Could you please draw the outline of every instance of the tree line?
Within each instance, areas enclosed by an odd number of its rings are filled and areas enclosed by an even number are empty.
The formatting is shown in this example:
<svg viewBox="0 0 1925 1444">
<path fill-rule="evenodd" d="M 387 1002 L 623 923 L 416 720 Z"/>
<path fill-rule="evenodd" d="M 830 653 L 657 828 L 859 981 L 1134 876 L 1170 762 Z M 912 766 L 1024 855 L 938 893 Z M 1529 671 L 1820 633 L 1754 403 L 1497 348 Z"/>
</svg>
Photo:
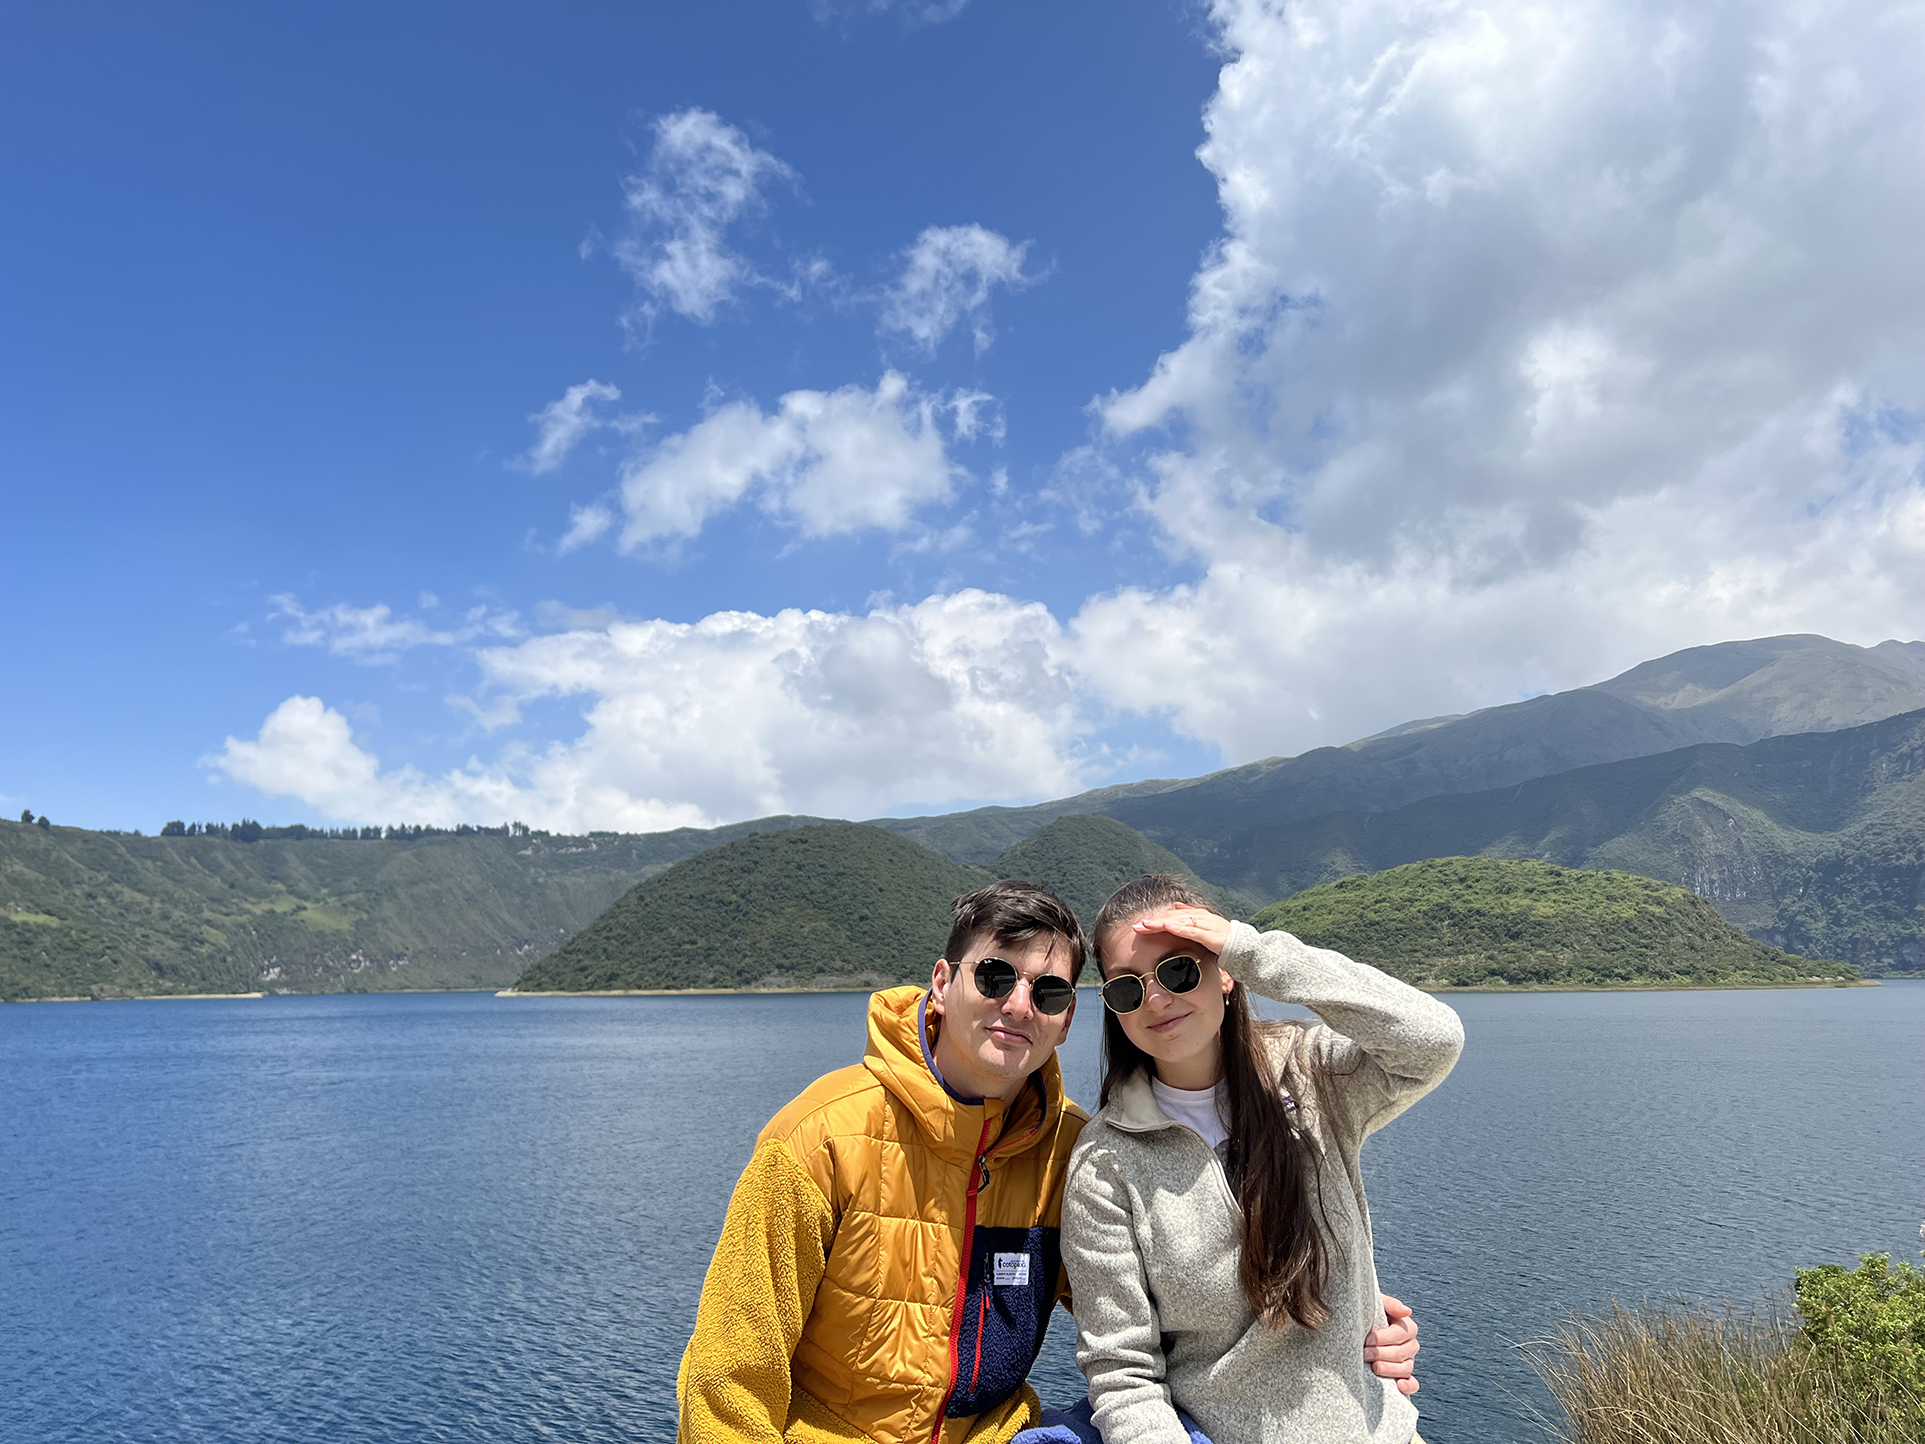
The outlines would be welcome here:
<svg viewBox="0 0 1925 1444">
<path fill-rule="evenodd" d="M 306 840 L 411 841 L 429 837 L 450 836 L 548 837 L 547 831 L 534 830 L 517 820 L 494 827 L 462 823 L 450 829 L 417 823 L 381 826 L 311 827 L 306 825 L 268 826 L 247 818 L 235 823 L 168 821 L 159 832 L 161 837 L 209 837 L 244 843 L 266 840 Z"/>
</svg>

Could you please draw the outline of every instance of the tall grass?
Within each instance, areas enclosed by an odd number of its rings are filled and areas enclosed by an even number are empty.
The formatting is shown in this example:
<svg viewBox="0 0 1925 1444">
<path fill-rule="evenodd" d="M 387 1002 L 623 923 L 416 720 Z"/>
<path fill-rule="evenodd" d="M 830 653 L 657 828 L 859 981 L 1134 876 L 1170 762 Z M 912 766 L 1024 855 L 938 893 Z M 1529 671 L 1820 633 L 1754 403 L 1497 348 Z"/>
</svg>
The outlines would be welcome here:
<svg viewBox="0 0 1925 1444">
<path fill-rule="evenodd" d="M 1836 1351 L 1814 1346 L 1806 1339 L 1788 1302 L 1751 1311 L 1647 1305 L 1632 1309 L 1614 1306 L 1608 1318 L 1575 1317 L 1548 1339 L 1525 1351 L 1565 1416 L 1547 1421 L 1554 1435 L 1573 1444 L 1920 1444 L 1922 1401 L 1906 1386 L 1867 1385 L 1862 1376 L 1848 1384 L 1849 1365 Z"/>
</svg>

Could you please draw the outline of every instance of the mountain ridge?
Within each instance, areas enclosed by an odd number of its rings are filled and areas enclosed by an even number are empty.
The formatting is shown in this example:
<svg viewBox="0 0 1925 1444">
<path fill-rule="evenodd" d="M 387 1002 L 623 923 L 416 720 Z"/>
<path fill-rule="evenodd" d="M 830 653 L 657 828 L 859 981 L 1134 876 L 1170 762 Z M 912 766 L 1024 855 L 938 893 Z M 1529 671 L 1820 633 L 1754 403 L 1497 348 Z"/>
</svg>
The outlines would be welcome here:
<svg viewBox="0 0 1925 1444">
<path fill-rule="evenodd" d="M 1689 649 L 1641 664 L 1600 684 L 1463 715 L 1418 720 L 1342 746 L 1246 764 L 1196 778 L 1129 782 L 1039 804 L 870 822 L 967 866 L 986 866 L 1061 818 L 1101 815 L 1133 830 L 1124 851 L 1155 849 L 1246 903 L 1263 903 L 1293 888 L 1426 855 L 1533 852 L 1688 884 L 1761 939 L 1879 969 L 1925 971 L 1925 800 L 1891 777 L 1875 785 L 1842 722 L 1925 696 L 1925 643 L 1889 641 L 1867 648 L 1796 634 Z M 752 835 L 835 820 L 774 816 L 711 830 L 569 838 L 264 839 L 154 838 L 0 822 L 0 998 L 228 991 L 499 986 L 590 922 L 628 887 L 702 851 Z M 1828 780 L 1837 825 L 1809 826 L 1787 811 L 1784 777 L 1755 797 L 1713 752 L 1694 756 L 1702 775 L 1686 787 L 1676 759 L 1640 769 L 1638 761 L 1705 747 L 1748 747 L 1751 733 L 1816 722 L 1789 751 Z M 1514 789 L 1541 813 L 1502 820 L 1494 794 Z M 1606 836 L 1598 819 L 1623 812 L 1621 794 L 1646 800 Z M 1626 772 L 1566 776 L 1619 764 Z"/>
<path fill-rule="evenodd" d="M 1208 858 L 1219 838 L 1246 826 L 1285 824 L 1347 809 L 1386 810 L 1443 793 L 1482 791 L 1581 767 L 1665 752 L 1707 741 L 1747 742 L 1782 733 L 1781 724 L 1797 719 L 1796 731 L 1833 731 L 1925 707 L 1925 642 L 1888 641 L 1867 649 L 1809 633 L 1692 647 L 1643 663 L 1600 683 L 1463 714 L 1406 723 L 1350 743 L 1246 763 L 1192 779 L 1131 784 L 1021 808 L 980 809 L 925 818 L 873 820 L 960 860 L 977 860 L 983 849 L 976 830 L 994 828 L 1000 853 L 1022 830 L 1076 811 L 1102 812 L 1138 829 L 1211 878 Z"/>
</svg>

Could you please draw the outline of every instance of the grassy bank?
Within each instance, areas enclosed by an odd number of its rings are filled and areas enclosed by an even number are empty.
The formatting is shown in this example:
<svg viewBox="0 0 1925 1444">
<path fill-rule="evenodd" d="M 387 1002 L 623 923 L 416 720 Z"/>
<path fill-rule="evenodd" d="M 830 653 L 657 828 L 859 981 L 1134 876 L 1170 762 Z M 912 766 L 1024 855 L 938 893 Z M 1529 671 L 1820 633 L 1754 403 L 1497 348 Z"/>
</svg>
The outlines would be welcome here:
<svg viewBox="0 0 1925 1444">
<path fill-rule="evenodd" d="M 1614 1308 L 1605 1318 L 1576 1318 L 1527 1352 L 1564 1416 L 1546 1422 L 1554 1436 L 1573 1444 L 1915 1444 L 1925 1436 L 1925 1276 L 1906 1263 L 1892 1269 L 1887 1255 L 1867 1255 L 1855 1271 L 1833 1266 L 1798 1271 L 1793 1302 L 1751 1310 L 1667 1307 Z"/>
</svg>

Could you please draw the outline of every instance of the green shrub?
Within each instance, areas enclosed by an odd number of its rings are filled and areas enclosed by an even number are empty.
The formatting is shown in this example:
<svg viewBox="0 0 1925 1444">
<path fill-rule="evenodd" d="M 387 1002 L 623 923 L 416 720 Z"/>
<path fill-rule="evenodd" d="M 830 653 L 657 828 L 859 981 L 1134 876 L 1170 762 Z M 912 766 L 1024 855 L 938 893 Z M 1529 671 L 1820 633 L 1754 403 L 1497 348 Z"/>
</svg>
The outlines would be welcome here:
<svg viewBox="0 0 1925 1444">
<path fill-rule="evenodd" d="M 1798 1271 L 1795 1290 L 1805 1344 L 1825 1359 L 1843 1385 L 1845 1397 L 1864 1406 L 1895 1412 L 1910 1420 L 1919 1438 L 1925 1438 L 1925 1273 L 1906 1262 L 1892 1268 L 1888 1254 L 1863 1255 L 1857 1270 L 1830 1264 Z"/>
</svg>

